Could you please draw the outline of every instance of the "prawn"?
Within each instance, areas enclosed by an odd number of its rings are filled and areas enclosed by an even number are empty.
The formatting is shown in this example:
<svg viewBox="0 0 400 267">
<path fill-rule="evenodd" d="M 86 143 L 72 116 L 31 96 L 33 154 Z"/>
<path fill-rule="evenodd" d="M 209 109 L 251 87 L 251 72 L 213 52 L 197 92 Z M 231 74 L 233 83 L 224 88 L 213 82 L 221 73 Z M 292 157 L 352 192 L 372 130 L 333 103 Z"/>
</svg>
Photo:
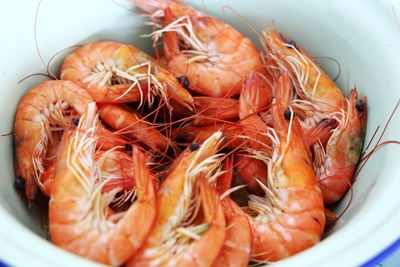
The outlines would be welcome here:
<svg viewBox="0 0 400 267">
<path fill-rule="evenodd" d="M 263 44 L 265 51 L 265 56 L 270 62 L 274 62 L 282 72 L 288 72 L 293 83 L 295 91 L 299 99 L 295 99 L 291 101 L 291 105 L 300 119 L 303 128 L 307 130 L 314 126 L 322 119 L 333 117 L 332 113 L 339 112 L 345 107 L 346 101 L 342 93 L 335 83 L 330 78 L 298 44 L 291 40 L 283 38 L 272 26 L 264 31 L 263 36 Z"/>
<path fill-rule="evenodd" d="M 115 104 L 98 104 L 100 117 L 110 126 L 114 129 L 123 133 L 125 133 L 134 138 L 140 141 L 153 150 L 160 153 L 165 153 L 168 149 L 168 147 L 172 147 L 172 142 L 165 136 L 161 133 L 150 123 L 139 117 L 133 110 L 129 110 L 125 107 Z"/>
<path fill-rule="evenodd" d="M 272 136 L 273 150 L 272 157 L 265 157 L 265 161 L 268 165 L 268 185 L 260 184 L 264 191 L 264 196 L 249 195 L 248 211 L 252 233 L 252 259 L 256 261 L 267 262 L 280 260 L 309 248 L 319 241 L 324 230 L 325 220 L 323 198 L 313 168 L 308 145 L 305 141 L 300 125 L 292 111 L 288 120 L 284 114 L 288 104 L 288 91 L 292 90 L 289 79 L 283 76 L 278 80 L 276 98 L 272 105 L 272 112 L 274 128 L 269 130 L 275 132 Z"/>
<path fill-rule="evenodd" d="M 132 46 L 115 42 L 94 42 L 81 47 L 66 57 L 61 68 L 61 79 L 74 81 L 86 88 L 93 98 L 98 103 L 115 103 L 140 102 L 140 106 L 147 99 L 149 106 L 153 104 L 155 96 L 161 97 L 167 105 L 170 98 L 187 108 L 193 110 L 193 100 L 190 94 L 181 86 L 173 75 L 166 69 L 161 66 L 153 59 L 142 51 Z"/>
<path fill-rule="evenodd" d="M 82 117 L 76 130 L 72 133 L 66 132 L 61 146 L 49 203 L 49 226 L 51 239 L 53 243 L 69 251 L 101 263 L 113 265 L 121 265 L 129 258 L 134 255 L 144 242 L 151 229 L 156 214 L 154 180 L 150 171 L 147 167 L 145 157 L 138 149 L 134 148 L 132 152 L 132 158 L 135 172 L 134 179 L 136 200 L 126 212 L 121 212 L 108 216 L 108 206 L 115 196 L 116 189 L 106 193 L 102 193 L 103 183 L 99 178 L 94 158 L 96 143 L 95 129 L 98 124 L 96 105 L 91 103 Z"/>
<path fill-rule="evenodd" d="M 195 112 L 191 112 L 182 106 L 174 105 L 174 114 L 178 115 L 182 117 L 188 117 L 194 119 L 190 122 L 194 126 L 204 126 L 212 124 L 215 124 L 216 121 L 232 121 L 236 120 L 239 116 L 238 112 L 239 108 L 239 101 L 235 99 L 231 98 L 214 97 L 198 96 L 193 97 L 194 102 Z"/>
<path fill-rule="evenodd" d="M 179 144 L 189 144 L 193 142 L 199 143 L 203 143 L 206 139 L 213 135 L 217 131 L 221 131 L 224 135 L 224 139 L 222 140 L 221 147 L 229 149 L 234 149 L 243 145 L 243 140 L 239 137 L 243 132 L 241 125 L 237 123 L 215 123 L 215 124 L 203 126 L 195 126 L 188 124 L 184 126 L 179 128 L 173 129 L 172 135 L 172 139 Z"/>
<path fill-rule="evenodd" d="M 247 142 L 244 150 L 254 154 L 254 150 L 267 155 L 271 154 L 271 142 L 268 136 L 266 124 L 257 113 L 269 105 L 272 99 L 272 83 L 265 79 L 259 74 L 255 72 L 251 72 L 244 81 L 239 100 L 239 111 L 240 123 L 244 130 L 243 136 Z M 252 192 L 260 191 L 260 187 L 257 181 L 258 180 L 266 185 L 267 167 L 265 163 L 255 157 L 252 157 L 241 152 L 242 153 L 237 153 L 235 166 L 239 176 L 248 186 Z"/>
<path fill-rule="evenodd" d="M 104 185 L 103 190 L 107 192 L 118 187 L 124 190 L 131 191 L 134 189 L 134 171 L 132 159 L 126 154 L 120 151 L 114 149 L 107 151 L 97 151 L 95 155 L 95 160 L 97 168 L 100 170 L 102 180 L 108 179 L 107 183 Z M 41 188 L 43 194 L 50 197 L 52 184 L 53 184 L 56 167 L 57 162 L 55 160 L 54 163 L 48 167 L 44 173 L 41 178 L 41 183 L 43 184 L 43 188 Z"/>
<path fill-rule="evenodd" d="M 43 163 L 49 142 L 53 146 L 57 145 L 57 138 L 53 136 L 52 132 L 58 131 L 60 126 L 63 127 L 66 125 L 66 117 L 74 111 L 81 115 L 84 112 L 89 104 L 93 102 L 92 98 L 88 93 L 73 82 L 57 80 L 58 81 L 46 81 L 29 90 L 20 101 L 17 109 L 14 126 L 14 137 L 16 149 L 16 159 L 17 163 L 16 170 L 17 179 L 24 181 L 26 198 L 30 201 L 34 199 L 37 191 L 38 184 L 40 185 L 40 178 L 45 169 Z"/>
<path fill-rule="evenodd" d="M 186 150 L 159 188 L 157 199 L 157 217 L 151 233 L 141 252 L 135 257 L 128 261 L 127 266 L 211 266 L 222 248 L 225 238 L 225 220 L 222 208 L 217 193 L 209 183 L 210 176 L 214 176 L 213 172 L 219 165 L 220 160 L 217 152 L 222 136 L 221 132 L 216 132 L 194 151 Z"/>
<path fill-rule="evenodd" d="M 235 95 L 239 93 L 243 80 L 248 73 L 263 64 L 262 63 L 259 53 L 253 43 L 232 27 L 210 16 L 182 3 L 170 0 L 132 0 L 136 5 L 156 19 L 161 18 L 163 27 L 148 35 L 154 39 L 154 45 L 162 36 L 165 55 L 166 66 L 179 76 L 186 75 L 190 82 L 190 88 L 203 95 L 221 97 Z M 184 45 L 179 45 L 181 40 Z"/>
<path fill-rule="evenodd" d="M 226 222 L 226 236 L 224 246 L 213 265 L 214 267 L 223 266 L 242 266 L 244 267 L 248 265 L 251 249 L 251 235 L 249 221 L 245 213 L 227 194 L 230 189 L 233 177 L 233 158 L 231 157 L 224 161 L 223 168 L 224 172 L 217 180 L 216 184 L 217 190 L 221 197 L 221 203 L 224 211 Z"/>
<path fill-rule="evenodd" d="M 332 134 L 327 142 L 326 147 L 319 141 L 313 146 L 315 158 L 314 162 L 314 166 L 323 195 L 325 204 L 331 204 L 337 202 L 345 193 L 351 184 L 357 164 L 358 164 L 362 151 L 366 128 L 367 114 L 367 97 L 359 98 L 357 90 L 353 89 L 350 94 L 346 110 L 336 116 L 338 123 L 338 127 L 332 130 Z"/>
</svg>

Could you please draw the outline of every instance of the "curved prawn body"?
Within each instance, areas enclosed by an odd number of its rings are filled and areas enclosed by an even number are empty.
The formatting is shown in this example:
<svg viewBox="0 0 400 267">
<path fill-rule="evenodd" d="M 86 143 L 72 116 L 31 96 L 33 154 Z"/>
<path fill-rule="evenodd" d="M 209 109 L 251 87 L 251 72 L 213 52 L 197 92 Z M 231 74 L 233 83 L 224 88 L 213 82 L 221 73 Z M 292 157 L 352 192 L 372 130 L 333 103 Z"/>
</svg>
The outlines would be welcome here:
<svg viewBox="0 0 400 267">
<path fill-rule="evenodd" d="M 177 76 L 186 75 L 189 79 L 191 89 L 203 95 L 212 96 L 229 96 L 238 94 L 246 74 L 262 64 L 259 53 L 253 43 L 233 28 L 217 19 L 176 1 L 142 0 L 132 0 L 137 6 L 154 17 L 161 19 L 163 28 L 156 30 L 150 35 L 156 43 L 159 38 L 163 37 L 163 44 L 167 65 Z"/>
<path fill-rule="evenodd" d="M 137 148 L 133 150 L 133 160 L 135 172 L 134 179 L 136 200 L 126 212 L 118 213 L 108 216 L 108 206 L 114 198 L 117 190 L 113 190 L 107 193 L 102 193 L 104 182 L 100 178 L 94 158 L 96 143 L 95 129 L 98 124 L 95 105 L 90 103 L 77 128 L 72 134 L 68 132 L 64 137 L 57 163 L 55 178 L 53 183 L 49 205 L 49 220 L 50 234 L 52 242 L 66 250 L 104 264 L 117 265 L 122 264 L 140 248 L 145 240 L 151 228 L 156 214 L 155 199 L 155 193 L 152 174 L 146 166 L 145 157 Z"/>
<path fill-rule="evenodd" d="M 225 160 L 223 168 L 224 172 L 217 180 L 216 186 L 217 190 L 221 197 L 221 201 L 226 221 L 226 236 L 224 246 L 213 265 L 214 267 L 223 266 L 248 266 L 251 249 L 251 234 L 249 222 L 245 212 L 232 200 L 226 194 L 231 187 L 233 176 L 233 158 L 231 157 Z"/>
<path fill-rule="evenodd" d="M 325 223 L 324 206 L 321 191 L 316 180 L 308 147 L 305 143 L 299 123 L 292 115 L 287 120 L 284 115 L 286 108 L 287 99 L 282 98 L 290 85 L 284 81 L 289 79 L 279 78 L 277 88 L 277 97 L 272 106 L 273 121 L 275 134 L 270 136 L 277 136 L 273 141 L 273 153 L 271 158 L 264 158 L 268 165 L 268 186 L 260 183 L 265 193 L 263 197 L 253 195 L 249 196 L 248 212 L 252 231 L 252 258 L 256 261 L 270 262 L 282 259 L 302 251 L 318 242 L 323 232 Z"/>
<path fill-rule="evenodd" d="M 179 144 L 202 143 L 210 137 L 217 131 L 223 132 L 224 138 L 221 143 L 221 148 L 234 149 L 243 145 L 243 141 L 239 136 L 243 134 L 243 130 L 240 124 L 236 123 L 216 123 L 212 125 L 200 126 L 186 125 L 180 128 L 174 129 L 172 136 L 173 140 Z"/>
<path fill-rule="evenodd" d="M 178 83 L 176 79 L 169 71 L 162 67 L 153 59 L 142 51 L 132 46 L 115 42 L 94 42 L 81 47 L 66 57 L 61 68 L 61 79 L 75 81 L 88 90 L 97 103 L 117 103 L 138 102 L 143 103 L 147 100 L 150 106 L 154 101 L 154 97 L 158 95 L 167 105 L 170 98 L 189 109 L 193 109 L 193 101 L 190 94 Z"/>
<path fill-rule="evenodd" d="M 325 204 L 331 204 L 340 200 L 350 186 L 354 175 L 355 170 L 361 155 L 365 135 L 367 116 L 367 97 L 361 98 L 358 97 L 357 89 L 353 89 L 350 94 L 347 106 L 347 110 L 337 116 L 338 122 L 338 127 L 334 130 L 325 147 L 320 143 L 316 143 L 313 148 L 315 156 L 314 165 L 323 195 Z"/>
<path fill-rule="evenodd" d="M 268 58 L 273 60 L 283 72 L 288 72 L 293 82 L 296 93 L 300 99 L 293 100 L 291 106 L 296 110 L 296 114 L 300 116 L 303 128 L 308 128 L 313 126 L 319 121 L 324 118 L 328 118 L 332 116 L 331 114 L 338 111 L 345 107 L 346 102 L 345 98 L 340 90 L 337 86 L 329 77 L 299 45 L 290 40 L 285 40 L 272 26 L 264 31 L 263 42 L 267 59 Z"/>
<path fill-rule="evenodd" d="M 53 132 L 60 132 L 60 127 L 64 128 L 67 123 L 67 117 L 74 112 L 82 114 L 93 100 L 86 90 L 81 88 L 73 82 L 57 80 L 44 82 L 29 90 L 21 100 L 18 106 L 14 126 L 14 135 L 16 150 L 16 158 L 17 162 L 16 173 L 18 178 L 25 180 L 25 194 L 28 200 L 33 200 L 37 191 L 38 183 L 41 187 L 40 178 L 45 169 L 43 162 L 49 145 L 55 148 L 59 139 L 53 136 Z"/>
<path fill-rule="evenodd" d="M 157 152 L 162 154 L 166 153 L 168 149 L 172 144 L 170 140 L 161 133 L 150 123 L 139 117 L 133 110 L 129 110 L 122 106 L 114 104 L 98 104 L 100 117 L 111 127 L 116 130 L 131 137 L 140 141 L 153 150 Z"/>
<path fill-rule="evenodd" d="M 195 109 L 196 113 L 188 111 L 187 109 L 178 106 L 174 106 L 174 113 L 179 115 L 183 117 L 189 117 L 194 118 L 191 122 L 192 125 L 197 126 L 204 126 L 217 123 L 215 122 L 232 121 L 236 120 L 239 116 L 239 101 L 235 99 L 229 98 L 216 97 L 198 96 L 193 97 Z"/>
<path fill-rule="evenodd" d="M 243 84 L 239 100 L 239 111 L 240 123 L 244 130 L 244 138 L 246 142 L 244 150 L 248 150 L 251 154 L 258 154 L 271 155 L 271 142 L 268 136 L 266 124 L 258 114 L 259 110 L 260 111 L 269 105 L 272 99 L 272 85 L 266 78 L 262 78 L 261 74 L 252 71 L 246 78 Z M 267 167 L 265 163 L 255 157 L 251 157 L 247 155 L 240 155 L 236 157 L 236 170 L 243 181 L 248 185 L 250 190 L 253 192 L 259 191 L 261 189 L 257 181 L 257 179 L 266 185 Z"/>
<path fill-rule="evenodd" d="M 225 221 L 218 195 L 207 180 L 213 172 L 219 165 L 220 155 L 216 154 L 222 136 L 221 132 L 216 132 L 195 151 L 186 150 L 159 188 L 157 199 L 157 217 L 151 233 L 146 243 L 137 257 L 132 258 L 126 265 L 129 266 L 211 266 L 218 255 L 223 245 L 225 237 Z"/>
</svg>

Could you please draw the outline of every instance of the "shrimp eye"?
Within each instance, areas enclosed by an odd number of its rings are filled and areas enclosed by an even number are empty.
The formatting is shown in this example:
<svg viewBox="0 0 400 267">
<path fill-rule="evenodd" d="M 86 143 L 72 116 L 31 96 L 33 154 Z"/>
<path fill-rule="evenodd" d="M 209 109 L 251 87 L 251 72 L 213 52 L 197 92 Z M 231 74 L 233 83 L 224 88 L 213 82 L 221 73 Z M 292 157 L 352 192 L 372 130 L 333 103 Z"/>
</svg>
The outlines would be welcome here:
<svg viewBox="0 0 400 267">
<path fill-rule="evenodd" d="M 285 44 L 289 46 L 289 48 L 296 48 L 297 50 L 297 45 L 295 41 L 290 39 L 284 39 Z"/>
<path fill-rule="evenodd" d="M 177 76 L 177 80 L 185 89 L 189 89 L 189 80 L 187 76 L 183 75 L 178 77 Z"/>
<path fill-rule="evenodd" d="M 192 143 L 189 147 L 191 151 L 195 151 L 200 148 L 200 144 L 194 143 Z"/>
<path fill-rule="evenodd" d="M 72 120 L 72 124 L 75 124 L 73 125 L 78 126 L 79 122 L 79 118 L 75 117 L 73 117 Z"/>
<path fill-rule="evenodd" d="M 356 105 L 355 106 L 358 112 L 361 113 L 364 111 L 365 105 L 363 99 L 360 99 L 356 101 Z"/>
<path fill-rule="evenodd" d="M 20 176 L 17 176 L 19 177 L 15 179 L 14 184 L 15 188 L 19 191 L 23 191 L 25 187 L 25 183 L 24 179 Z"/>
<path fill-rule="evenodd" d="M 287 109 L 286 109 L 284 113 L 284 117 L 288 120 L 290 120 L 292 116 L 292 112 L 289 108 Z"/>
<path fill-rule="evenodd" d="M 124 149 L 128 151 L 132 151 L 132 146 L 129 144 L 125 144 Z"/>
</svg>

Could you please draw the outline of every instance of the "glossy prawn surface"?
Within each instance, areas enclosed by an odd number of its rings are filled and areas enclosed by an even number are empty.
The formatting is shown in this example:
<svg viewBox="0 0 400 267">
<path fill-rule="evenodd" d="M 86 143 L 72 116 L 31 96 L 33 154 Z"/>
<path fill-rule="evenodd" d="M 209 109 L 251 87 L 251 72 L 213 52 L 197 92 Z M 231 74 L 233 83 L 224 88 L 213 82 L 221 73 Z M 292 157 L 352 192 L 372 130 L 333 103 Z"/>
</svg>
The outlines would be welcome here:
<svg viewBox="0 0 400 267">
<path fill-rule="evenodd" d="M 133 110 L 119 105 L 113 104 L 99 104 L 99 113 L 101 118 L 109 125 L 114 129 L 132 137 L 133 138 L 139 140 L 154 151 L 161 154 L 165 153 L 172 144 L 170 140 L 156 129 L 151 123 L 145 120 L 140 118 L 138 114 Z"/>
<path fill-rule="evenodd" d="M 233 176 L 233 158 L 231 157 L 225 160 L 223 167 L 224 174 L 217 178 L 216 187 L 218 192 L 222 198 L 221 202 L 225 216 L 226 222 L 226 236 L 224 246 L 213 265 L 214 266 L 248 266 L 251 249 L 251 234 L 249 221 L 244 211 L 226 194 L 231 188 Z"/>
<path fill-rule="evenodd" d="M 192 112 L 183 107 L 179 105 L 174 105 L 173 113 L 182 117 L 188 117 L 192 119 L 191 124 L 195 126 L 204 126 L 214 124 L 218 121 L 222 122 L 225 121 L 236 121 L 239 117 L 239 101 L 232 98 L 216 97 L 198 96 L 193 97 L 194 103 L 195 111 Z"/>
<path fill-rule="evenodd" d="M 44 163 L 48 145 L 56 148 L 60 139 L 59 133 L 56 133 L 53 139 L 53 132 L 59 132 L 61 126 L 63 130 L 67 123 L 67 117 L 72 113 L 82 114 L 93 100 L 89 94 L 75 83 L 68 81 L 48 81 L 40 84 L 29 90 L 20 101 L 15 118 L 14 129 L 14 137 L 16 149 L 16 158 L 17 164 L 16 171 L 17 179 L 23 179 L 25 186 L 25 196 L 29 201 L 33 200 L 36 194 L 38 186 L 41 186 L 40 177 L 45 170 Z M 54 154 L 48 157 L 54 157 Z"/>
<path fill-rule="evenodd" d="M 100 172 L 101 179 L 108 181 L 103 187 L 103 191 L 110 191 L 116 188 L 120 188 L 122 190 L 132 191 L 134 188 L 134 172 L 133 163 L 131 157 L 121 151 L 110 149 L 112 150 L 106 151 L 96 151 L 95 156 L 96 165 Z M 42 193 L 47 196 L 51 196 L 51 190 L 53 182 L 55 177 L 56 165 L 57 161 L 55 160 L 53 164 L 48 166 L 45 171 L 41 178 L 41 183 L 43 184 Z"/>
<path fill-rule="evenodd" d="M 317 143 L 313 146 L 315 157 L 314 164 L 316 173 L 323 193 L 325 204 L 331 204 L 336 202 L 342 198 L 353 181 L 354 174 L 361 155 L 365 136 L 367 115 L 367 101 L 366 97 L 360 99 L 356 89 L 351 91 L 347 105 L 347 110 L 338 115 L 338 127 L 334 129 L 332 134 L 327 142 L 326 147 L 321 143 Z"/>
<path fill-rule="evenodd" d="M 155 200 L 155 193 L 152 175 L 146 165 L 144 154 L 137 149 L 133 149 L 133 159 L 135 172 L 134 181 L 137 199 L 126 212 L 113 214 L 113 216 L 108 216 L 109 210 L 108 206 L 115 196 L 116 190 L 102 194 L 101 190 L 103 186 L 99 177 L 94 159 L 96 140 L 95 132 L 98 122 L 95 104 L 90 104 L 82 118 L 76 130 L 64 136 L 51 193 L 49 205 L 49 223 L 51 240 L 54 244 L 74 253 L 105 264 L 118 265 L 123 263 L 130 257 L 135 254 L 145 240 L 151 228 L 156 213 Z"/>
<path fill-rule="evenodd" d="M 162 27 L 149 35 L 153 37 L 155 43 L 162 36 L 166 64 L 177 76 L 186 75 L 190 82 L 190 88 L 203 95 L 212 96 L 229 96 L 238 94 L 245 76 L 262 64 L 259 53 L 251 41 L 229 25 L 220 21 L 185 4 L 174 1 L 142 0 L 131 0 L 137 6 L 157 19 L 161 19 Z"/>
<path fill-rule="evenodd" d="M 273 61 L 277 65 L 281 72 L 288 72 L 294 85 L 294 88 L 298 97 L 292 101 L 292 106 L 301 120 L 302 127 L 308 129 L 316 124 L 322 119 L 332 117 L 334 113 L 340 111 L 345 108 L 346 102 L 345 98 L 339 88 L 332 80 L 314 61 L 300 46 L 290 39 L 286 39 L 272 27 L 268 27 L 263 34 L 263 43 L 265 50 L 265 57 Z"/>
<path fill-rule="evenodd" d="M 160 187 L 157 198 L 157 217 L 151 233 L 146 243 L 137 257 L 133 257 L 126 266 L 211 266 L 222 248 L 225 238 L 225 220 L 220 201 L 216 192 L 206 179 L 211 176 L 213 171 L 218 165 L 220 155 L 216 154 L 222 135 L 219 131 L 209 137 L 196 151 L 185 151 Z"/>
<path fill-rule="evenodd" d="M 283 76 L 278 80 L 276 100 L 272 106 L 274 129 L 277 138 L 273 140 L 273 153 L 271 158 L 266 158 L 268 165 L 268 186 L 260 184 L 264 190 L 264 196 L 250 195 L 248 210 L 252 232 L 252 260 L 266 262 L 276 261 L 298 253 L 316 244 L 320 239 L 324 230 L 325 220 L 323 198 L 313 168 L 310 152 L 297 119 L 291 115 L 289 119 L 285 118 L 284 113 L 288 106 L 287 93 L 290 89 L 290 80 Z"/>
<path fill-rule="evenodd" d="M 267 165 L 261 160 L 257 159 L 257 157 L 248 155 L 248 151 L 251 154 L 262 154 L 267 156 L 271 154 L 271 142 L 268 136 L 268 130 L 266 124 L 257 113 L 266 108 L 270 103 L 272 99 L 272 84 L 261 73 L 251 72 L 246 78 L 242 87 L 239 102 L 239 111 L 240 123 L 244 130 L 243 136 L 246 141 L 244 152 L 240 153 L 235 157 L 236 161 L 236 169 L 240 177 L 248 186 L 252 192 L 260 191 L 261 189 L 257 181 L 258 180 L 265 184 L 267 183 Z"/>
<path fill-rule="evenodd" d="M 90 43 L 77 49 L 76 51 L 67 56 L 61 68 L 61 79 L 75 81 L 88 90 L 96 102 L 101 103 L 115 103 L 140 102 L 140 104 L 146 101 L 151 105 L 154 101 L 155 96 L 159 97 L 168 104 L 170 98 L 189 109 L 193 109 L 193 100 L 190 94 L 177 81 L 175 77 L 166 69 L 162 67 L 153 59 L 142 51 L 132 46 L 115 42 L 107 42 L 102 42 Z"/>
</svg>

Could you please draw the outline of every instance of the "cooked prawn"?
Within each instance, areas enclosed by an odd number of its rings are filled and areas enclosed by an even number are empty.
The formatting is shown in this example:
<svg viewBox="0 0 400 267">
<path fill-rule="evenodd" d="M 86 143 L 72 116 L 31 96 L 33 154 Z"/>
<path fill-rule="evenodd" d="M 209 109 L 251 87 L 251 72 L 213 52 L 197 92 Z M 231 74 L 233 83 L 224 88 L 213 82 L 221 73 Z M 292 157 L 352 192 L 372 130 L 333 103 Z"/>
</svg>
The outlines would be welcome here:
<svg viewBox="0 0 400 267">
<path fill-rule="evenodd" d="M 267 155 L 271 154 L 271 142 L 268 136 L 266 124 L 258 114 L 259 110 L 260 111 L 270 104 L 272 97 L 272 83 L 262 75 L 252 71 L 246 78 L 241 90 L 239 101 L 239 116 L 241 120 L 240 123 L 243 127 L 244 131 L 243 135 L 246 141 L 245 148 L 250 154 L 254 154 L 254 150 Z M 249 189 L 253 192 L 260 191 L 261 189 L 257 181 L 258 180 L 265 184 L 266 184 L 267 170 L 266 164 L 262 161 L 250 156 L 245 152 L 241 152 L 235 158 L 236 162 L 235 165 L 239 175 L 244 182 L 248 185 Z"/>
<path fill-rule="evenodd" d="M 295 90 L 299 98 L 292 101 L 292 106 L 300 117 L 303 128 L 309 128 L 313 126 L 319 121 L 324 118 L 330 118 L 332 113 L 340 111 L 345 107 L 346 101 L 342 93 L 335 83 L 331 79 L 299 45 L 290 40 L 284 39 L 272 26 L 264 31 L 263 44 L 265 49 L 266 57 L 276 63 L 283 72 L 288 72 L 294 85 Z"/>
<path fill-rule="evenodd" d="M 65 117 L 74 112 L 81 114 L 85 111 L 89 103 L 94 102 L 88 92 L 72 82 L 58 80 L 44 82 L 29 90 L 23 97 L 18 106 L 15 121 L 14 130 L 14 134 L 16 150 L 16 159 L 17 163 L 16 172 L 18 179 L 25 181 L 25 194 L 28 200 L 33 200 L 37 191 L 38 184 L 40 185 L 40 178 L 45 169 L 43 163 L 46 153 L 48 144 L 57 145 L 52 133 L 54 131 L 58 132 L 60 127 L 65 127 L 67 121 Z"/>
<path fill-rule="evenodd" d="M 157 204 L 158 212 L 154 227 L 140 254 L 129 261 L 126 266 L 211 266 L 218 255 L 223 245 L 225 237 L 225 221 L 218 195 L 205 178 L 211 176 L 213 170 L 219 166 L 219 157 L 216 153 L 222 136 L 221 132 L 216 132 L 195 151 L 186 150 L 166 179 L 160 186 L 157 198 Z M 199 217 L 201 210 L 203 215 Z"/>
<path fill-rule="evenodd" d="M 99 103 L 116 103 L 139 102 L 141 104 L 147 99 L 150 106 L 154 101 L 154 96 L 158 96 L 168 104 L 170 98 L 189 109 L 193 109 L 193 101 L 190 94 L 179 84 L 174 76 L 167 70 L 159 65 L 156 61 L 146 54 L 133 46 L 114 42 L 94 42 L 81 47 L 66 57 L 61 68 L 61 79 L 74 81 L 78 83 L 89 91 L 95 101 Z"/>
<path fill-rule="evenodd" d="M 189 79 L 191 89 L 201 94 L 209 96 L 229 96 L 238 94 L 245 75 L 262 64 L 259 53 L 253 43 L 232 27 L 210 16 L 184 4 L 171 0 L 132 0 L 137 6 L 157 19 L 161 18 L 163 28 L 158 29 L 148 36 L 152 36 L 155 44 L 159 38 L 163 36 L 163 44 L 167 65 L 177 76 L 186 75 Z M 184 45 L 179 45 L 181 40 Z"/>
<path fill-rule="evenodd" d="M 172 137 L 176 143 L 181 144 L 189 144 L 193 142 L 199 143 L 203 143 L 206 139 L 213 135 L 216 131 L 220 131 L 224 134 L 224 138 L 221 145 L 223 148 L 232 149 L 242 146 L 243 140 L 239 137 L 244 131 L 239 123 L 216 123 L 212 125 L 200 126 L 194 126 L 189 124 L 179 128 L 173 129 Z"/>
<path fill-rule="evenodd" d="M 134 171 L 132 159 L 126 154 L 120 151 L 112 149 L 108 151 L 97 151 L 95 155 L 95 162 L 98 169 L 100 173 L 101 179 L 106 180 L 107 178 L 107 183 L 103 187 L 103 191 L 107 192 L 112 190 L 116 188 L 121 188 L 121 190 L 126 190 L 130 192 L 134 189 Z M 41 183 L 43 184 L 43 188 L 40 188 L 44 194 L 44 195 L 49 196 L 51 195 L 51 189 L 55 176 L 54 178 L 56 167 L 56 161 L 54 161 L 54 164 L 49 165 L 44 173 L 41 178 Z"/>
<path fill-rule="evenodd" d="M 140 141 L 156 152 L 161 153 L 165 153 L 172 144 L 170 140 L 162 134 L 150 123 L 139 117 L 133 110 L 129 110 L 125 107 L 114 104 L 98 104 L 99 108 L 100 117 L 109 125 L 115 130 L 119 130 L 124 133 Z"/>
<path fill-rule="evenodd" d="M 115 214 L 111 216 L 107 216 L 108 206 L 115 196 L 116 190 L 105 193 L 101 193 L 104 183 L 99 178 L 94 158 L 96 142 L 95 129 L 98 124 L 95 104 L 90 104 L 81 119 L 77 128 L 73 133 L 67 132 L 64 138 L 57 163 L 55 178 L 53 183 L 49 205 L 49 223 L 51 240 L 55 244 L 74 253 L 105 264 L 116 265 L 122 264 L 140 248 L 145 240 L 151 228 L 156 213 L 155 200 L 155 193 L 152 175 L 146 165 L 145 156 L 137 149 L 133 149 L 133 160 L 135 172 L 134 178 L 135 190 L 137 199 L 126 212 Z"/>
<path fill-rule="evenodd" d="M 367 101 L 366 97 L 362 98 L 358 98 L 357 90 L 353 89 L 350 94 L 346 110 L 336 116 L 338 123 L 338 127 L 334 130 L 325 147 L 321 142 L 314 145 L 314 152 L 315 156 L 314 165 L 323 195 L 325 204 L 331 204 L 340 200 L 350 186 L 354 175 L 355 170 L 360 158 L 364 141 L 367 117 Z"/>
<path fill-rule="evenodd" d="M 187 110 L 187 109 L 181 106 L 175 105 L 173 109 L 174 113 L 183 117 L 188 117 L 193 118 L 191 124 L 195 126 L 203 126 L 207 125 L 214 124 L 218 121 L 232 121 L 237 120 L 238 116 L 239 106 L 239 101 L 231 98 L 213 97 L 196 96 L 192 98 L 194 101 L 195 113 Z"/>
<path fill-rule="evenodd" d="M 273 142 L 273 156 L 263 158 L 268 164 L 268 186 L 260 183 L 265 193 L 263 197 L 254 195 L 249 196 L 248 210 L 252 232 L 252 258 L 257 261 L 271 262 L 282 259 L 302 251 L 307 248 L 312 246 L 319 241 L 324 230 L 325 220 L 323 198 L 315 176 L 308 146 L 305 142 L 300 125 L 292 111 L 288 120 L 284 114 L 288 104 L 287 93 L 290 89 L 290 79 L 281 77 L 278 81 L 276 99 L 272 106 L 274 129 L 269 129 L 277 134 L 271 135 Z"/>
<path fill-rule="evenodd" d="M 251 235 L 249 221 L 245 213 L 227 194 L 231 187 L 233 176 L 233 158 L 231 157 L 225 160 L 223 169 L 224 173 L 219 177 L 217 179 L 217 190 L 221 197 L 221 202 L 226 220 L 226 236 L 224 246 L 213 266 L 217 267 L 222 266 L 247 266 L 249 261 L 251 249 Z"/>
</svg>

